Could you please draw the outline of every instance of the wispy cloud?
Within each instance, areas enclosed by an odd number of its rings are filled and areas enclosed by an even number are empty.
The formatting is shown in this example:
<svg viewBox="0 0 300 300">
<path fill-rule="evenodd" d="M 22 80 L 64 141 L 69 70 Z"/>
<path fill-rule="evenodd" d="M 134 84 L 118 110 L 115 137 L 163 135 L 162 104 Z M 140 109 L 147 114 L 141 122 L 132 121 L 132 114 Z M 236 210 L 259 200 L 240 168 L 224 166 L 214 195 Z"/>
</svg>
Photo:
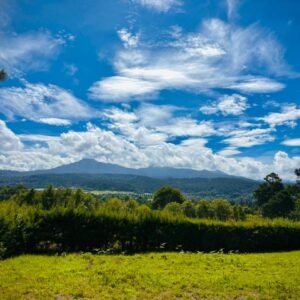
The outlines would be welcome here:
<svg viewBox="0 0 300 300">
<path fill-rule="evenodd" d="M 300 147 L 300 138 L 295 138 L 297 139 L 288 139 L 282 142 L 283 145 L 287 146 L 296 147 Z"/>
<path fill-rule="evenodd" d="M 170 34 L 168 39 L 157 40 L 145 42 L 145 38 L 141 38 L 138 44 L 133 43 L 135 47 L 128 49 L 128 41 L 123 39 L 124 47 L 118 52 L 114 61 L 115 76 L 104 78 L 93 85 L 90 90 L 92 98 L 104 101 L 122 101 L 139 100 L 156 95 L 162 90 L 183 90 L 196 93 L 207 93 L 217 89 L 228 89 L 251 94 L 256 93 L 270 93 L 282 90 L 285 86 L 272 77 L 282 74 L 287 74 L 288 70 L 283 58 L 283 50 L 272 34 L 256 25 L 242 28 L 224 22 L 218 19 L 210 19 L 203 22 L 199 31 L 194 33 L 185 33 L 177 28 L 175 34 Z M 131 37 L 127 30 L 127 37 Z"/>
<path fill-rule="evenodd" d="M 131 141 L 141 145 L 157 144 L 168 141 L 173 138 L 180 137 L 206 137 L 216 134 L 216 131 L 212 122 L 206 121 L 200 121 L 187 117 L 180 117 L 173 114 L 181 108 L 171 106 L 144 104 L 133 111 L 126 111 L 116 108 L 108 109 L 102 114 L 108 123 L 108 127 L 115 132 L 122 135 Z"/>
<path fill-rule="evenodd" d="M 200 110 L 203 114 L 207 114 L 207 115 L 220 113 L 225 116 L 230 115 L 240 115 L 244 113 L 244 112 L 249 106 L 247 103 L 247 98 L 237 94 L 232 94 L 234 95 L 226 95 L 222 96 L 217 100 L 219 101 L 214 102 L 209 105 L 205 105 L 201 107 L 200 106 Z"/>
<path fill-rule="evenodd" d="M 182 1 L 180 0 L 130 0 L 134 3 L 140 4 L 141 5 L 147 8 L 152 9 L 158 12 L 165 13 L 171 10 L 172 9 L 180 7 L 182 5 Z"/>
<path fill-rule="evenodd" d="M 227 4 L 227 13 L 228 19 L 232 19 L 236 18 L 238 14 L 238 10 L 240 5 L 241 0 L 226 0 Z"/>
<path fill-rule="evenodd" d="M 39 32 L 23 34 L 14 34 L 10 32 L 0 32 L 0 63 L 11 73 L 17 73 L 21 71 L 27 71 L 31 69 L 45 69 L 47 66 L 47 61 L 58 53 L 61 46 L 66 42 L 65 37 L 61 36 L 56 37 L 47 31 L 45 32 Z"/>
<path fill-rule="evenodd" d="M 0 88 L 0 111 L 10 119 L 16 117 L 20 117 L 35 121 L 52 125 L 69 125 L 73 121 L 91 118 L 94 114 L 87 104 L 86 104 L 67 91 L 54 85 L 35 84 L 25 83 L 24 87 L 18 87 Z"/>
<path fill-rule="evenodd" d="M 300 109 L 295 105 L 287 105 L 283 107 L 282 106 L 281 112 L 276 112 L 270 113 L 266 116 L 262 118 L 257 119 L 262 120 L 268 124 L 272 127 L 280 126 L 285 125 L 291 127 L 296 127 L 297 125 L 297 120 L 300 119 Z"/>
<path fill-rule="evenodd" d="M 125 48 L 132 48 L 137 46 L 139 41 L 139 35 L 135 35 L 130 32 L 125 28 L 123 28 L 118 31 L 118 34 L 121 40 L 124 44 Z"/>
<path fill-rule="evenodd" d="M 231 147 L 240 148 L 247 148 L 255 146 L 264 144 L 268 142 L 271 142 L 275 140 L 275 137 L 270 134 L 275 131 L 273 130 L 275 129 L 267 128 L 266 129 L 260 128 L 256 128 L 254 129 L 249 129 L 251 130 L 243 129 L 238 129 L 233 131 L 229 133 L 229 137 L 223 140 L 223 143 L 229 144 Z"/>
<path fill-rule="evenodd" d="M 38 122 L 50 125 L 59 126 L 66 126 L 71 125 L 71 121 L 69 120 L 58 118 L 42 118 L 38 119 Z"/>
</svg>

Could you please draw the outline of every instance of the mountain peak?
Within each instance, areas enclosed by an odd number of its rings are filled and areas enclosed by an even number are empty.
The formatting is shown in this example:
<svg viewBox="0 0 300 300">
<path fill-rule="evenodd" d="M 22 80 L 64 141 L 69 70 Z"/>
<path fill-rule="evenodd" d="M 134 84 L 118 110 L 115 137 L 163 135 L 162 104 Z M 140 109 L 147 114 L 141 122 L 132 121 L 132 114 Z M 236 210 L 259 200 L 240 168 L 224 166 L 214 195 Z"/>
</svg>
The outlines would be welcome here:
<svg viewBox="0 0 300 300">
<path fill-rule="evenodd" d="M 155 178 L 213 178 L 228 177 L 230 176 L 220 171 L 197 170 L 185 168 L 161 167 L 152 167 L 136 169 L 132 168 L 127 168 L 119 165 L 101 162 L 91 158 L 86 158 L 70 164 L 60 166 L 53 169 L 30 172 L 32 174 L 100 174 L 109 174 L 130 175 L 143 176 Z"/>
</svg>

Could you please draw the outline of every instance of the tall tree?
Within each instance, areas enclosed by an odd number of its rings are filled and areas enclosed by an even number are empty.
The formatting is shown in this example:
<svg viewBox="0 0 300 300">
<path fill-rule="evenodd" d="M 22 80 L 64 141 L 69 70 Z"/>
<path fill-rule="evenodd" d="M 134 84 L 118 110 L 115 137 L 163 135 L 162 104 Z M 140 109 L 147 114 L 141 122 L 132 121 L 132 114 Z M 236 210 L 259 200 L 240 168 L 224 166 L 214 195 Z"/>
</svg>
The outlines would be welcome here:
<svg viewBox="0 0 300 300">
<path fill-rule="evenodd" d="M 161 188 L 155 193 L 152 204 L 152 207 L 155 209 L 161 209 L 165 207 L 168 203 L 175 202 L 180 203 L 180 204 L 184 202 L 184 197 L 178 189 L 172 187 L 166 186 Z"/>
<path fill-rule="evenodd" d="M 256 205 L 260 207 L 267 203 L 271 198 L 284 189 L 284 186 L 280 177 L 275 173 L 271 173 L 264 178 L 265 182 L 259 185 L 259 186 L 254 192 L 254 197 L 256 200 Z"/>
<path fill-rule="evenodd" d="M 262 208 L 262 212 L 264 217 L 272 217 L 270 218 L 279 217 L 288 217 L 288 216 L 292 211 L 295 207 L 295 204 L 293 199 L 289 192 L 286 190 L 282 190 L 274 195 L 268 202 L 268 203 L 264 204 Z"/>
</svg>

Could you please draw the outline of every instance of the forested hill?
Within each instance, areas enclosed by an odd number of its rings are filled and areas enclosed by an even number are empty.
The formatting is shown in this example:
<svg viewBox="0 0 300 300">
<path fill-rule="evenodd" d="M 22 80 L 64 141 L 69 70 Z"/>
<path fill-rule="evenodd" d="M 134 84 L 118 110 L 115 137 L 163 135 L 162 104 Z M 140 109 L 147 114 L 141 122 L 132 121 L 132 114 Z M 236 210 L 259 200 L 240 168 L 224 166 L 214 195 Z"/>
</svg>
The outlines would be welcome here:
<svg viewBox="0 0 300 300">
<path fill-rule="evenodd" d="M 49 174 L 27 175 L 20 173 L 11 173 L 10 176 L 0 176 L 0 186 L 22 184 L 28 187 L 41 188 L 45 187 L 50 184 L 59 187 L 77 187 L 89 190 L 98 190 L 125 191 L 139 193 L 152 193 L 163 186 L 170 185 L 178 188 L 187 194 L 194 198 L 210 198 L 223 197 L 233 201 L 250 201 L 252 198 L 252 193 L 258 187 L 259 182 L 248 179 L 235 177 L 211 178 L 154 178 L 142 176 L 117 174 Z"/>
</svg>

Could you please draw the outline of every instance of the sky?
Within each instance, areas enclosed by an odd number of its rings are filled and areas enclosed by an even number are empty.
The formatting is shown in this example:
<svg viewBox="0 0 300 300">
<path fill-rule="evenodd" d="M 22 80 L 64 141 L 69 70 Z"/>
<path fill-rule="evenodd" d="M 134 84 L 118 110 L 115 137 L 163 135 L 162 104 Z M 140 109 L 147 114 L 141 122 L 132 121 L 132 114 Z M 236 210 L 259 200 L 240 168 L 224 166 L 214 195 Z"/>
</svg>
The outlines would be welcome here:
<svg viewBox="0 0 300 300">
<path fill-rule="evenodd" d="M 8 80 L 0 83 L 0 169 L 19 170 L 46 169 L 88 158 L 135 168 L 153 166 L 164 166 L 222 171 L 232 175 L 261 179 L 271 172 L 277 172 L 283 179 L 294 180 L 294 169 L 300 167 L 300 38 L 300 1 L 250 0 L 112 0 L 108 1 L 86 0 L 0 0 L 0 69 L 4 68 L 9 74 Z"/>
</svg>

